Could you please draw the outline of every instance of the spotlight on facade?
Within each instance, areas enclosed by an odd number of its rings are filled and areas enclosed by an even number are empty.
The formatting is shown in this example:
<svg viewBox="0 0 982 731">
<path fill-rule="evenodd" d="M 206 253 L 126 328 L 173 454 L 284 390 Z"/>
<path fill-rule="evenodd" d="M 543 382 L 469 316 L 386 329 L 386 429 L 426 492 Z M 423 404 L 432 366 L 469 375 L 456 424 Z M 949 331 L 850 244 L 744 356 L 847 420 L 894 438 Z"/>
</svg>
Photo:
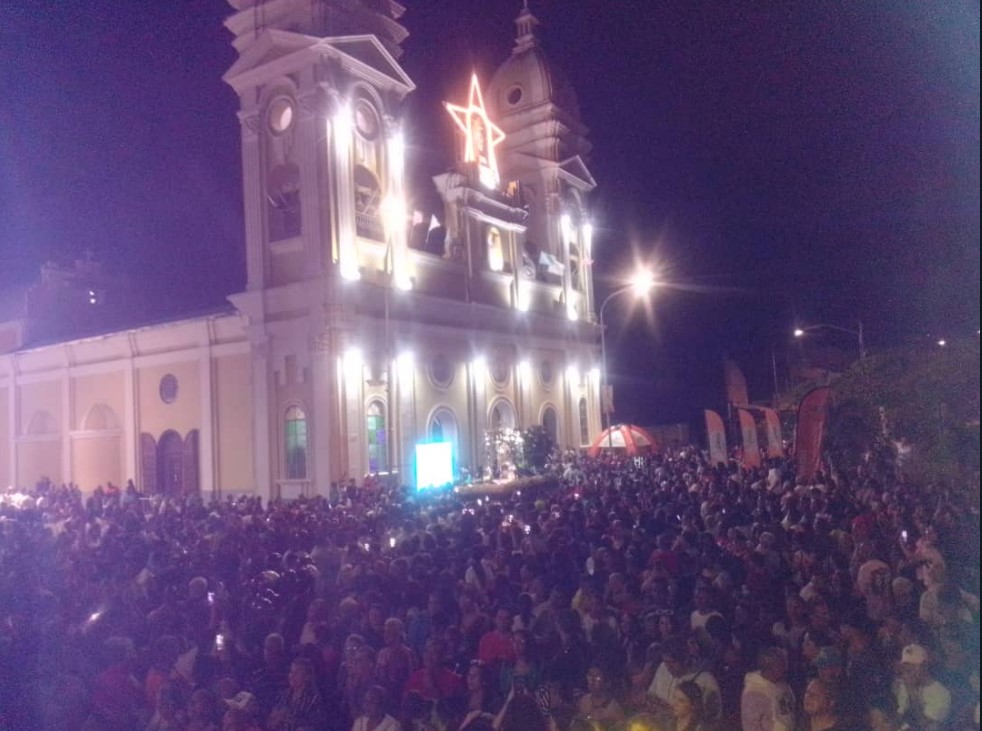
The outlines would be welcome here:
<svg viewBox="0 0 982 731">
<path fill-rule="evenodd" d="M 404 153 L 405 147 L 403 135 L 401 131 L 397 131 L 388 139 L 388 153 L 393 175 L 398 176 L 402 175 L 404 163 Z"/>
<path fill-rule="evenodd" d="M 483 357 L 478 356 L 471 363 L 472 372 L 475 382 L 481 382 L 487 373 L 487 365 L 486 361 Z"/>
<path fill-rule="evenodd" d="M 345 380 L 351 383 L 356 383 L 361 379 L 362 373 L 363 360 L 361 351 L 356 348 L 349 348 L 344 355 L 344 370 Z"/>
<path fill-rule="evenodd" d="M 399 354 L 396 361 L 398 377 L 401 383 L 410 383 L 414 374 L 414 356 L 412 352 L 406 351 Z"/>
<path fill-rule="evenodd" d="M 567 368 L 567 380 L 570 386 L 579 386 L 581 382 L 579 367 L 575 364 L 570 364 Z"/>
<path fill-rule="evenodd" d="M 937 342 L 938 346 L 943 347 L 947 346 L 947 341 L 944 339 L 939 339 Z"/>
<path fill-rule="evenodd" d="M 530 378 L 531 374 L 531 367 L 529 361 L 523 359 L 518 365 L 518 373 L 520 380 L 527 382 Z"/>
<path fill-rule="evenodd" d="M 793 336 L 796 338 L 800 338 L 804 336 L 805 333 L 803 329 L 799 328 L 795 328 L 793 332 Z"/>
<path fill-rule="evenodd" d="M 567 315 L 569 320 L 574 321 L 578 320 L 578 314 L 576 306 L 574 303 L 569 303 L 567 306 Z"/>
<path fill-rule="evenodd" d="M 590 371 L 590 377 L 591 381 L 595 384 L 599 384 L 600 380 L 601 372 L 601 368 L 594 366 Z"/>
</svg>

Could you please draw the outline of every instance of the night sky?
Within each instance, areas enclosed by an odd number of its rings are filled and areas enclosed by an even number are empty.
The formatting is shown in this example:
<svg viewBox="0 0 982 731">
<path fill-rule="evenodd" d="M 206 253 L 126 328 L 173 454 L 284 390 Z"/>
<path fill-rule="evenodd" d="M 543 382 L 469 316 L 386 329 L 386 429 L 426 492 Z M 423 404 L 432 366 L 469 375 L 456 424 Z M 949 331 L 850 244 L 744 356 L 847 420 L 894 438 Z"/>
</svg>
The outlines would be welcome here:
<svg viewBox="0 0 982 731">
<path fill-rule="evenodd" d="M 637 260 L 655 264 L 672 286 L 657 291 L 646 314 L 608 307 L 619 417 L 654 424 L 686 419 L 721 400 L 720 357 L 727 352 L 745 367 L 755 399 L 770 396 L 772 349 L 783 374 L 793 322 L 827 322 L 853 328 L 862 319 L 871 351 L 912 339 L 975 337 L 979 319 L 979 2 L 865 3 L 694 3 L 689 0 L 532 0 L 544 48 L 572 79 L 594 147 L 589 164 L 600 185 L 593 198 L 598 301 Z M 4 0 L 0 5 L 0 288 L 32 280 L 44 259 L 69 260 L 86 249 L 140 285 L 161 315 L 192 311 L 221 301 L 244 284 L 243 230 L 236 95 L 220 79 L 236 56 L 221 22 L 232 10 L 221 0 L 99 1 Z M 404 109 L 416 182 L 451 164 L 452 123 L 439 102 L 463 97 L 472 67 L 486 80 L 511 49 L 519 0 L 408 0 L 403 65 L 419 86 Z"/>
</svg>

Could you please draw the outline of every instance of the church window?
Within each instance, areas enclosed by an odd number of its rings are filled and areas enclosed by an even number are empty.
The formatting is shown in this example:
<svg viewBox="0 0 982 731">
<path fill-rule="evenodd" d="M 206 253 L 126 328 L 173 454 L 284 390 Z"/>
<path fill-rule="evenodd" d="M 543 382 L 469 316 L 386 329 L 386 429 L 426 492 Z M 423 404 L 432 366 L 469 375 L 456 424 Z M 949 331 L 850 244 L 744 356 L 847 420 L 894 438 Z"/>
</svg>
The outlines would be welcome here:
<svg viewBox="0 0 982 731">
<path fill-rule="evenodd" d="M 267 185 L 269 241 L 278 241 L 300 236 L 302 223 L 300 193 L 300 172 L 295 164 L 289 163 L 276 166 L 270 172 Z"/>
<path fill-rule="evenodd" d="M 384 404 L 380 401 L 374 400 L 369 405 L 367 411 L 367 440 L 368 446 L 369 472 L 374 473 L 387 471 L 388 465 L 386 421 Z"/>
<path fill-rule="evenodd" d="M 487 235 L 487 246 L 488 264 L 491 271 L 500 272 L 504 270 L 504 250 L 501 233 L 496 227 L 489 227 Z"/>
<path fill-rule="evenodd" d="M 381 189 L 377 176 L 362 164 L 355 167 L 354 175 L 356 218 L 356 231 L 358 236 L 378 241 L 384 240 L 384 234 L 381 221 L 380 210 Z"/>
<path fill-rule="evenodd" d="M 380 164 L 381 156 L 381 122 L 373 106 L 364 99 L 360 99 L 356 103 L 354 109 L 354 159 L 356 164 L 364 167 L 376 176 L 381 176 L 381 168 Z"/>
<path fill-rule="evenodd" d="M 580 433 L 580 444 L 585 445 L 589 443 L 589 429 L 587 403 L 585 398 L 580 398 L 578 405 L 578 410 Z"/>
<path fill-rule="evenodd" d="M 288 97 L 282 96 L 274 99 L 269 105 L 267 114 L 268 124 L 271 131 L 275 134 L 282 134 L 289 130 L 293 123 L 295 116 L 294 101 Z"/>
<path fill-rule="evenodd" d="M 294 405 L 287 409 L 285 417 L 285 478 L 292 480 L 302 480 L 308 478 L 308 463 L 307 459 L 308 447 L 308 428 L 306 412 L 298 406 Z"/>
<path fill-rule="evenodd" d="M 580 256 L 578 248 L 574 243 L 569 243 L 569 257 L 570 277 L 572 288 L 577 291 L 581 291 L 580 270 Z"/>
</svg>

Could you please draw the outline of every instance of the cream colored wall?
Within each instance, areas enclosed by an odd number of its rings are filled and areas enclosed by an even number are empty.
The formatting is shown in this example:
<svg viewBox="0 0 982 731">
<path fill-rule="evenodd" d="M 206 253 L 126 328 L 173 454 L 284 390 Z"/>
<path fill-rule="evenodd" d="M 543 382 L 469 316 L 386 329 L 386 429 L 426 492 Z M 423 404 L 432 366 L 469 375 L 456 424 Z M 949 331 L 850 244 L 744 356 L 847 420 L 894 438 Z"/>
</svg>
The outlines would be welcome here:
<svg viewBox="0 0 982 731">
<path fill-rule="evenodd" d="M 12 456 L 11 449 L 13 437 L 10 433 L 8 417 L 10 400 L 10 388 L 0 388 L 0 487 L 6 486 L 11 476 L 11 464 Z"/>
<path fill-rule="evenodd" d="M 62 418 L 61 404 L 62 400 L 61 383 L 60 379 L 56 378 L 52 380 L 25 384 L 21 384 L 19 389 L 20 401 L 20 431 L 22 435 L 27 434 L 29 424 L 34 414 L 43 410 L 49 412 L 53 418 L 56 429 L 61 430 Z"/>
<path fill-rule="evenodd" d="M 251 371 L 251 362 L 248 354 L 215 358 L 213 394 L 217 401 L 217 463 L 216 486 L 223 490 L 240 491 L 250 489 L 256 484 L 253 473 L 253 460 L 248 457 L 251 453 L 253 413 Z"/>
<path fill-rule="evenodd" d="M 193 429 L 199 429 L 201 424 L 200 364 L 197 359 L 160 366 L 139 368 L 136 373 L 138 384 L 139 408 L 139 431 L 150 433 L 157 439 L 165 430 L 172 429 L 184 436 Z M 178 380 L 178 392 L 176 400 L 170 404 L 165 404 L 161 399 L 159 393 L 160 379 L 167 374 L 173 374 Z"/>
<path fill-rule="evenodd" d="M 124 485 L 123 468 L 123 456 L 121 447 L 122 435 L 108 435 L 96 437 L 76 438 L 72 440 L 72 458 L 73 480 L 85 492 L 91 491 L 100 485 L 106 485 L 109 481 L 118 486 Z"/>
<path fill-rule="evenodd" d="M 57 438 L 51 438 L 40 441 L 28 441 L 17 444 L 17 484 L 23 486 L 34 486 L 41 477 L 47 477 L 57 484 L 66 481 L 66 477 L 62 475 L 61 458 L 61 441 Z"/>
<path fill-rule="evenodd" d="M 566 399 L 565 394 L 566 363 L 563 354 L 555 351 L 535 350 L 529 352 L 528 357 L 531 368 L 529 392 L 530 408 L 527 416 L 529 425 L 542 425 L 542 413 L 547 403 L 556 409 L 558 426 L 558 434 L 561 444 L 565 444 L 567 429 Z M 553 367 L 553 378 L 550 385 L 545 385 L 540 378 L 541 362 L 549 358 Z"/>
<path fill-rule="evenodd" d="M 102 404 L 112 409 L 118 426 L 123 427 L 124 403 L 124 370 L 83 376 L 73 378 L 74 400 L 74 407 L 71 422 L 71 428 L 75 430 L 81 430 L 85 428 L 84 420 L 92 407 L 98 404 Z"/>
<path fill-rule="evenodd" d="M 439 345 L 423 348 L 421 355 L 417 356 L 416 389 L 416 410 L 417 442 L 427 438 L 430 417 L 438 407 L 447 407 L 454 413 L 457 422 L 458 444 L 458 452 L 455 456 L 458 466 L 468 466 L 471 461 L 470 455 L 471 441 L 468 429 L 468 416 L 467 385 L 468 371 L 465 354 L 446 347 L 442 349 L 454 364 L 454 378 L 448 389 L 439 389 L 432 384 L 428 375 L 428 356 L 434 355 L 441 349 Z"/>
</svg>

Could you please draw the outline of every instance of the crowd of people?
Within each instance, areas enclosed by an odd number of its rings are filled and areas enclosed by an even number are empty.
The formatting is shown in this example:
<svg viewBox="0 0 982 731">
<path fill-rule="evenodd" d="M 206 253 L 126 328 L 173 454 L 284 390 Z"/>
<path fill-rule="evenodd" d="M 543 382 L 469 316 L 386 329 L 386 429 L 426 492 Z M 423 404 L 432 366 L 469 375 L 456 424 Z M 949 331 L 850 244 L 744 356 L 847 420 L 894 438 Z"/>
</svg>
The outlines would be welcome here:
<svg viewBox="0 0 982 731">
<path fill-rule="evenodd" d="M 745 470 L 735 463 L 714 466 L 695 448 L 644 458 L 557 456 L 551 484 L 490 495 L 469 490 L 420 493 L 376 482 L 326 497 L 264 503 L 257 497 L 167 497 L 107 486 L 90 493 L 45 483 L 0 505 L 0 731 L 615 731 L 843 731 L 960 731 L 979 727 L 979 514 L 961 492 L 863 473 L 796 480 L 790 462 L 775 459 L 759 470 Z"/>
</svg>

